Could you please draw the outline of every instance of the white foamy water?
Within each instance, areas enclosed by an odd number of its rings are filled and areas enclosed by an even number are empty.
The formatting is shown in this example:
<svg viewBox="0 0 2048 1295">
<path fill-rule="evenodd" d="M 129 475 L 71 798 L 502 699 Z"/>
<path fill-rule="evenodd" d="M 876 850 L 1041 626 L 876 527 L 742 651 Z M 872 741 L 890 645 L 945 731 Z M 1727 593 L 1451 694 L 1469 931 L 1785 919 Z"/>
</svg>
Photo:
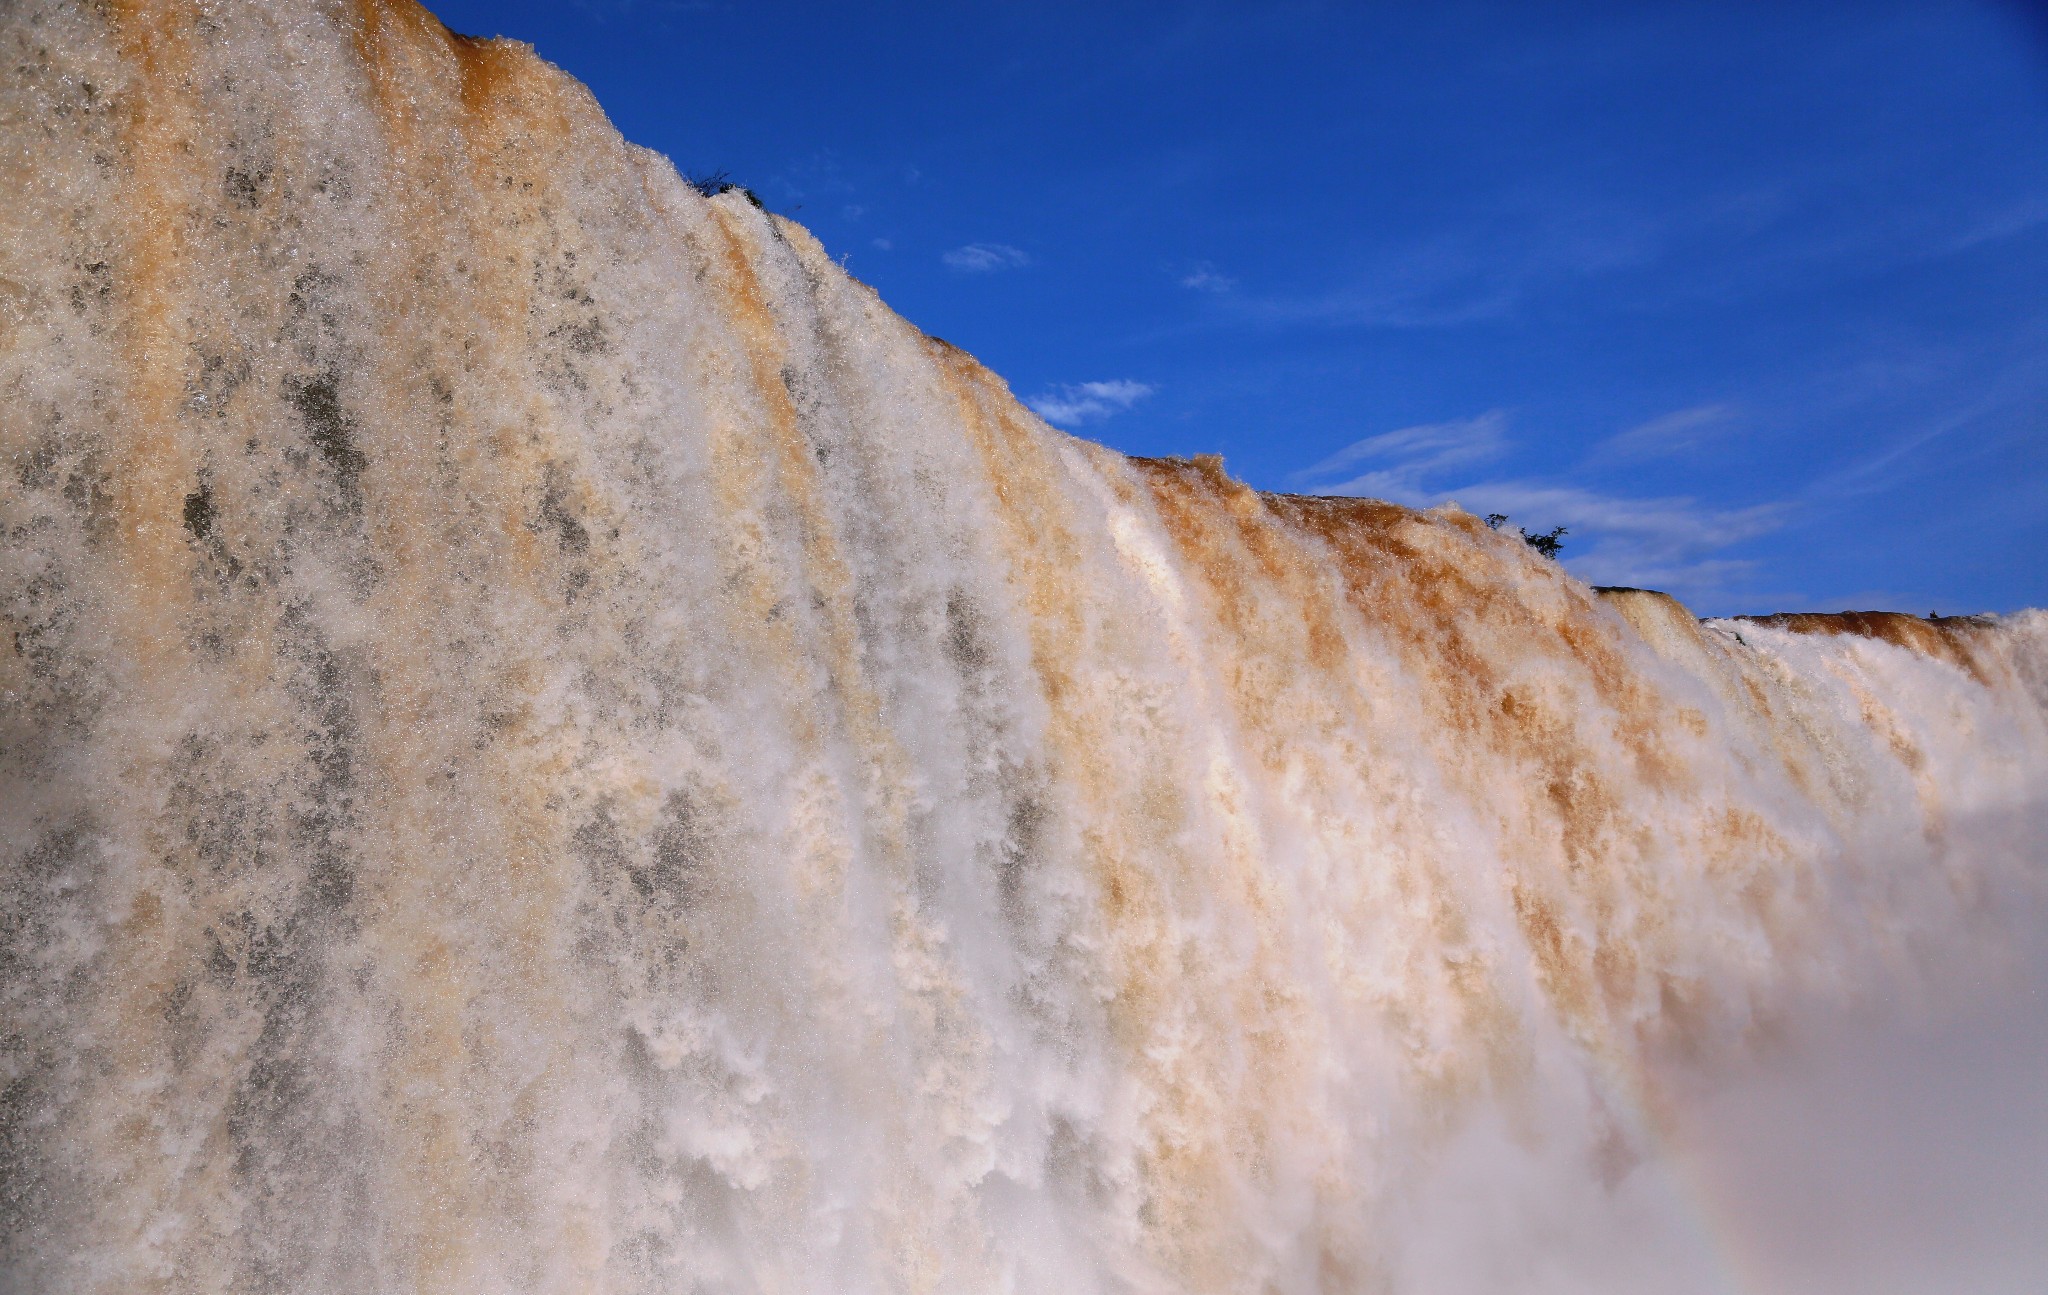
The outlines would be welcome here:
<svg viewBox="0 0 2048 1295">
<path fill-rule="evenodd" d="M 1464 513 L 1255 494 L 1208 461 L 1133 461 L 1047 428 L 969 357 L 900 320 L 797 227 L 729 192 L 707 201 L 613 131 L 585 90 L 517 45 L 462 40 L 401 0 L 74 4 L 0 3 L 0 606 L 0 971 L 0 1285 L 24 1291 L 1721 1291 L 1749 1282 L 1714 1185 L 1741 1179 L 1688 1153 L 1689 1079 L 1775 1047 L 1818 1007 L 1917 994 L 1933 970 L 2009 984 L 2038 922 L 2048 810 L 2048 618 L 1700 623 L 1661 595 L 1596 593 Z"/>
</svg>

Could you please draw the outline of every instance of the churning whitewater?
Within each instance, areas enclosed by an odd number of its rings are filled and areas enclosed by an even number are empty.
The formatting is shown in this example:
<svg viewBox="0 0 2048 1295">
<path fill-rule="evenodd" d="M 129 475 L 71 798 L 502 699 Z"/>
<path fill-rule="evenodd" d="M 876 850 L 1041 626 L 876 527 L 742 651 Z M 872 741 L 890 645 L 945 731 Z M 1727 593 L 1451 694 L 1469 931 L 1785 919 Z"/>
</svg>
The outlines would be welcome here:
<svg viewBox="0 0 2048 1295">
<path fill-rule="evenodd" d="M 0 649 L 1 1285 L 11 1291 L 1121 1291 L 1394 1292 L 1538 1288 L 1554 1257 L 1510 1253 L 1532 1217 L 1646 1290 L 1722 1290 L 1712 1242 L 1661 1147 L 1660 1060 L 1740 1052 L 1797 1000 L 1841 997 L 2009 938 L 2040 893 L 2048 794 L 2048 616 L 1699 622 L 1660 594 L 1595 591 L 1459 510 L 1256 494 L 1209 460 L 1134 461 L 1047 428 L 968 356 L 899 319 L 800 228 L 731 191 L 707 199 L 613 130 L 585 89 L 517 44 L 457 37 L 407 0 L 6 0 L 0 10 L 0 513 L 7 635 Z"/>
</svg>

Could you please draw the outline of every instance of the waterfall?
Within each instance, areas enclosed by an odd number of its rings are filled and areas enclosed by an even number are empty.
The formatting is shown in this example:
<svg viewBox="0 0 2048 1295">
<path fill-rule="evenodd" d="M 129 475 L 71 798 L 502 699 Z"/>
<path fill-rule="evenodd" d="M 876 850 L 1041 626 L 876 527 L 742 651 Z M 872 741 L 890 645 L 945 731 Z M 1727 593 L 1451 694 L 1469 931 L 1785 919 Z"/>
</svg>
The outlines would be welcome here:
<svg viewBox="0 0 2048 1295">
<path fill-rule="evenodd" d="M 1673 1068 L 1747 1054 L 1810 1002 L 1846 1002 L 1964 959 L 1992 966 L 2037 929 L 2048 813 L 2048 618 L 1791 617 L 1703 623 L 1658 593 L 1593 589 L 1462 511 L 1256 493 L 1211 460 L 1134 460 L 1046 427 L 970 356 L 901 320 L 802 229 L 731 190 L 707 199 L 613 129 L 586 89 L 517 43 L 457 37 L 407 0 L 11 0 L 0 7 L 0 606 L 0 1035 L 0 1286 L 17 1291 L 1410 1291 L 1535 1289 L 1449 1270 L 1440 1247 L 1565 1218 L 1593 1250 L 1635 1237 L 1669 1290 L 1724 1289 L 1667 1145 Z"/>
</svg>

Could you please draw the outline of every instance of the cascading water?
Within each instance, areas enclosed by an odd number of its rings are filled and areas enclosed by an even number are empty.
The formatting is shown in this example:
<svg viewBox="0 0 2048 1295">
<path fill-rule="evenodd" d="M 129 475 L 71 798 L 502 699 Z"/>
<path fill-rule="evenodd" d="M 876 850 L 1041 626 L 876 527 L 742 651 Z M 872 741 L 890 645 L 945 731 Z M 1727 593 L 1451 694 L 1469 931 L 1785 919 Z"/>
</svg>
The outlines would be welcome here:
<svg viewBox="0 0 2048 1295">
<path fill-rule="evenodd" d="M 1739 1052 L 1802 996 L 1841 996 L 2011 935 L 2039 894 L 2048 810 L 2048 618 L 1700 623 L 1659 594 L 1592 591 L 1462 512 L 1255 494 L 1208 461 L 1133 461 L 1046 428 L 967 356 L 897 318 L 799 228 L 730 193 L 703 199 L 662 158 L 621 141 L 584 89 L 516 44 L 455 37 L 407 0 L 12 0 L 0 5 L 0 573 L 0 957 L 4 975 L 0 1283 L 15 1291 L 1390 1291 L 1536 1288 L 1443 1268 L 1446 1208 L 1478 1239 L 1549 1208 L 1602 1235 L 1667 1236 L 1650 1290 L 1721 1290 L 1664 1178 L 1659 1060 Z"/>
</svg>

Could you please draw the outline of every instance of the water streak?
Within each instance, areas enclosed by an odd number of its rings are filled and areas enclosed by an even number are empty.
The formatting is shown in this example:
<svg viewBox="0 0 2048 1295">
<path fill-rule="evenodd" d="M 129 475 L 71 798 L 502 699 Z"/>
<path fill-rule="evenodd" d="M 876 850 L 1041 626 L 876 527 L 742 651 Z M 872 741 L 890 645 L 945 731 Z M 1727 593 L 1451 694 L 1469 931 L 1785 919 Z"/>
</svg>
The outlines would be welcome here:
<svg viewBox="0 0 2048 1295">
<path fill-rule="evenodd" d="M 586 90 L 518 45 L 456 37 L 406 0 L 19 1 L 0 8 L 0 487 L 6 640 L 0 648 L 0 940 L 7 1026 L 0 1070 L 0 1278 L 20 1291 L 579 1290 L 1395 1291 L 1505 1288 L 1437 1253 L 1446 1227 L 1511 1237 L 1549 1209 L 1683 1233 L 1691 1206 L 1656 1187 L 1665 1096 L 1652 1061 L 1743 1050 L 1803 999 L 1910 981 L 1922 962 L 1995 947 L 2038 895 L 2048 811 L 2048 619 L 1699 622 L 1661 594 L 1592 590 L 1460 511 L 1256 494 L 1209 460 L 1133 461 L 1048 429 L 970 357 L 901 321 L 797 227 L 730 192 L 707 200 L 614 132 Z"/>
</svg>

